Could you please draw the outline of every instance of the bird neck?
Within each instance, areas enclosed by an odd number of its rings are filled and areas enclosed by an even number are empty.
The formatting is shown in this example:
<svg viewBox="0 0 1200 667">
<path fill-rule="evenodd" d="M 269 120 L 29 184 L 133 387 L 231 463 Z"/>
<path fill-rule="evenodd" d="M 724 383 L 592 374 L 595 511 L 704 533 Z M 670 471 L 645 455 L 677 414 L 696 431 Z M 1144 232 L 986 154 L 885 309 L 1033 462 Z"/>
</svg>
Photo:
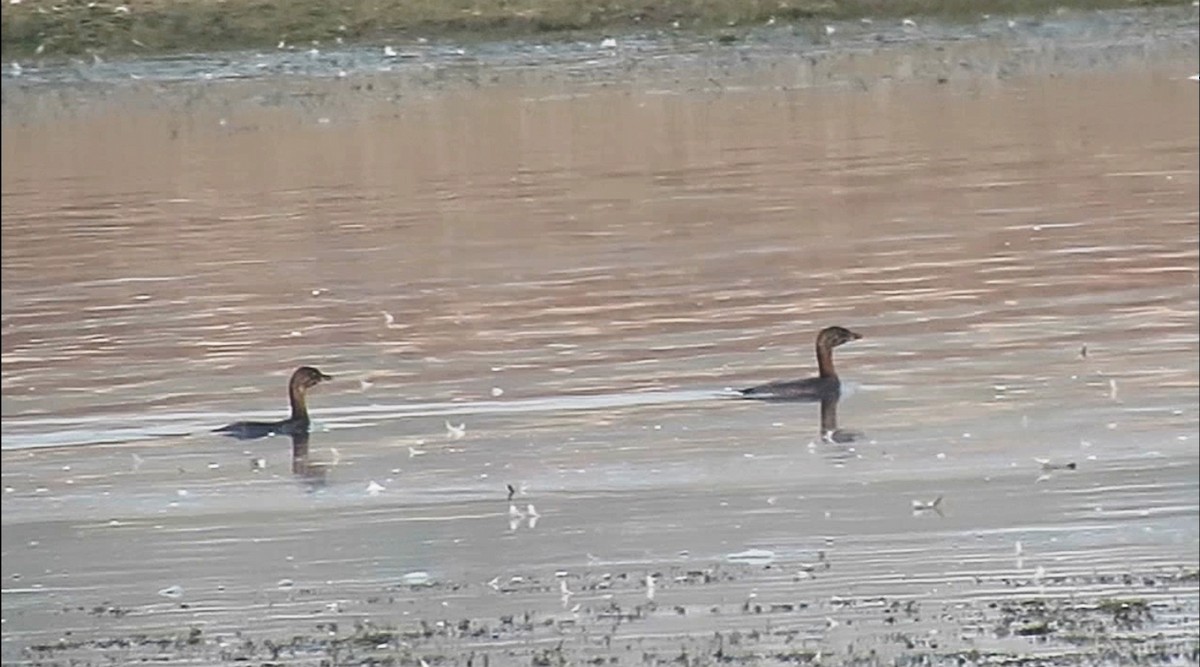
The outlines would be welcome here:
<svg viewBox="0 0 1200 667">
<path fill-rule="evenodd" d="M 289 398 L 291 410 L 291 415 L 290 419 L 293 421 L 307 421 L 308 417 L 305 394 L 304 388 L 299 385 L 291 385 L 289 388 Z"/>
<path fill-rule="evenodd" d="M 836 377 L 832 353 L 832 348 L 818 343 L 816 346 L 816 352 L 819 374 L 821 378 Z"/>
</svg>

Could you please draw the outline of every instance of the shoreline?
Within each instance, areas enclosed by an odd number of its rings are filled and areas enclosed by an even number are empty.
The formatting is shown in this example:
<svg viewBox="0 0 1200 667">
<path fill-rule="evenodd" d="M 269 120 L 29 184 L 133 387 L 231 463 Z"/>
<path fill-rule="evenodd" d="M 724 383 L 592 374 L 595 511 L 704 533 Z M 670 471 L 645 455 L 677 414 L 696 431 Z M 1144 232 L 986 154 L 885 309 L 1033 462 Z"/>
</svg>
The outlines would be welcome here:
<svg viewBox="0 0 1200 667">
<path fill-rule="evenodd" d="M 682 0 L 632 7 L 565 0 L 523 0 L 498 6 L 453 7 L 443 3 L 415 4 L 407 0 L 386 0 L 377 3 L 353 2 L 333 7 L 319 0 L 288 2 L 277 0 L 236 5 L 205 0 L 147 0 L 139 3 L 77 1 L 52 4 L 39 0 L 3 3 L 0 57 L 5 63 L 24 58 L 67 59 L 72 57 L 156 56 L 284 47 L 315 48 L 446 40 L 473 43 L 535 37 L 542 40 L 595 39 L 637 32 L 681 33 L 731 44 L 745 38 L 748 31 L 766 25 L 789 25 L 798 31 L 821 32 L 826 21 L 928 19 L 967 22 L 986 15 L 1040 17 L 1062 12 L 1195 6 L 1186 0 L 1064 0 L 1047 11 L 1044 5 L 1026 0 L 991 0 L 970 4 L 954 0 L 849 1 L 803 0 L 799 3 L 725 0 L 698 3 Z"/>
<path fill-rule="evenodd" d="M 58 61 L 48 58 L 10 63 L 3 68 L 5 96 L 1 105 L 6 121 L 27 117 L 24 111 L 48 112 L 42 103 L 49 91 L 59 107 L 75 99 L 94 102 L 110 99 L 117 89 L 125 101 L 149 95 L 157 106 L 182 96 L 164 92 L 183 89 L 182 99 L 191 107 L 197 86 L 208 96 L 219 89 L 232 99 L 260 97 L 262 85 L 275 85 L 274 98 L 289 91 L 321 106 L 375 100 L 388 106 L 419 91 L 473 90 L 482 87 L 510 86 L 560 92 L 564 85 L 582 91 L 629 85 L 720 92 L 741 81 L 785 91 L 812 88 L 869 89 L 886 82 L 921 81 L 933 85 L 961 85 L 1046 72 L 1111 72 L 1130 66 L 1164 65 L 1168 76 L 1188 77 L 1196 70 L 1195 54 L 1200 38 L 1195 7 L 1067 13 L 1048 20 L 981 18 L 972 23 L 851 21 L 829 24 L 818 33 L 799 33 L 787 26 L 756 27 L 735 44 L 691 35 L 636 34 L 599 41 L 511 41 L 463 45 L 427 41 L 398 48 L 344 46 L 328 49 L 287 48 L 220 54 Z"/>
<path fill-rule="evenodd" d="M 285 580 L 271 599 L 306 616 L 269 628 L 229 626 L 213 601 L 170 602 L 159 605 L 161 614 L 187 616 L 176 628 L 121 630 L 138 611 L 115 605 L 64 611 L 67 615 L 92 617 L 101 629 L 47 642 L 30 642 L 7 657 L 30 664 L 107 664 L 112 659 L 263 662 L 285 659 L 291 664 L 335 664 L 341 661 L 390 665 L 554 664 L 827 664 L 827 660 L 863 665 L 983 663 L 1048 666 L 1195 662 L 1200 651 L 1186 619 L 1194 618 L 1194 600 L 1186 594 L 1197 578 L 1195 570 L 1162 566 L 1116 574 L 986 577 L 946 595 L 931 596 L 881 589 L 828 593 L 824 571 L 792 575 L 794 562 L 752 566 L 723 563 L 681 565 L 647 562 L 613 569 L 565 570 L 498 577 L 488 584 L 436 580 L 421 571 L 372 592 L 333 592 L 319 584 L 299 586 Z M 782 578 L 792 580 L 759 599 L 754 591 Z M 446 599 L 458 600 L 451 610 L 441 603 Z"/>
</svg>

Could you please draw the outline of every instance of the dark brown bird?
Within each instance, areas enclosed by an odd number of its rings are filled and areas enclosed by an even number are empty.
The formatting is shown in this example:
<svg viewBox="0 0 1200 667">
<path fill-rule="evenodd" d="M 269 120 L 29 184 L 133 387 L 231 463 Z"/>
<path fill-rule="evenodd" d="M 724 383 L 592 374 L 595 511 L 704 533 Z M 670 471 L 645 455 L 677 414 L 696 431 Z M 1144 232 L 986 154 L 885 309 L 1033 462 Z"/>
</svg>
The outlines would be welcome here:
<svg viewBox="0 0 1200 667">
<path fill-rule="evenodd" d="M 254 439 L 276 434 L 287 435 L 308 434 L 310 423 L 306 402 L 306 394 L 309 389 L 324 381 L 332 380 L 332 377 L 313 367 L 303 366 L 294 371 L 289 382 L 289 397 L 291 412 L 290 418 L 272 422 L 244 421 L 232 423 L 213 431 L 240 439 Z"/>
<path fill-rule="evenodd" d="M 818 369 L 818 376 L 799 380 L 779 381 L 739 390 L 740 394 L 746 398 L 764 400 L 797 401 L 815 401 L 840 395 L 841 383 L 834 366 L 832 352 L 834 347 L 863 338 L 860 334 L 839 326 L 832 326 L 819 331 L 815 345 Z"/>
</svg>

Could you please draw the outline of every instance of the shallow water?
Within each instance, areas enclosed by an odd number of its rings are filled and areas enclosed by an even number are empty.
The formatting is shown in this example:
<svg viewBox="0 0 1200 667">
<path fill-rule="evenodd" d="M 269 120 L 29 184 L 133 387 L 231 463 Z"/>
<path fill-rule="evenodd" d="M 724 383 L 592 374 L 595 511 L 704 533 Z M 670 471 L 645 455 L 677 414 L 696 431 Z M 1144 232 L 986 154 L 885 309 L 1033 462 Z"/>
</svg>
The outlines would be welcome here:
<svg viewBox="0 0 1200 667">
<path fill-rule="evenodd" d="M 933 50 L 877 52 L 834 84 L 794 87 L 790 65 L 773 60 L 698 88 L 664 79 L 594 87 L 571 80 L 394 89 L 351 77 L 128 86 L 87 105 L 88 92 L 6 87 L 3 135 L 3 641 L 5 662 L 31 659 L 25 649 L 59 640 L 175 631 L 291 633 L 329 619 L 412 625 L 418 619 L 492 618 L 530 610 L 558 621 L 647 600 L 645 574 L 658 572 L 655 612 L 613 631 L 622 639 L 703 635 L 759 623 L 749 604 L 812 604 L 773 621 L 804 646 L 851 655 L 865 643 L 891 655 L 873 600 L 917 600 L 927 612 L 1023 596 L 1144 599 L 1157 611 L 1155 630 L 1196 654 L 1198 523 L 1198 148 L 1195 35 L 1187 59 L 1163 47 L 1115 67 L 1035 67 L 1019 75 L 877 76 L 878 62 L 930 63 Z M 861 434 L 851 443 L 822 439 L 818 405 L 731 401 L 724 388 L 811 373 L 814 331 L 839 323 L 865 335 L 836 353 L 848 390 L 837 408 L 838 427 Z M 310 396 L 316 422 L 307 459 L 295 463 L 286 438 L 237 443 L 205 432 L 236 417 L 281 417 L 287 373 L 308 363 L 336 376 Z M 941 646 L 1040 652 L 1036 639 L 962 629 Z M 447 657 L 479 647 L 463 639 L 434 647 Z M 531 630 L 519 639 L 527 649 L 551 641 Z M 710 586 L 695 586 L 693 570 L 716 572 Z M 913 636 L 947 626 L 928 617 Z M 941 495 L 938 511 L 912 509 Z M 1039 458 L 1077 468 L 1044 470 Z"/>
</svg>

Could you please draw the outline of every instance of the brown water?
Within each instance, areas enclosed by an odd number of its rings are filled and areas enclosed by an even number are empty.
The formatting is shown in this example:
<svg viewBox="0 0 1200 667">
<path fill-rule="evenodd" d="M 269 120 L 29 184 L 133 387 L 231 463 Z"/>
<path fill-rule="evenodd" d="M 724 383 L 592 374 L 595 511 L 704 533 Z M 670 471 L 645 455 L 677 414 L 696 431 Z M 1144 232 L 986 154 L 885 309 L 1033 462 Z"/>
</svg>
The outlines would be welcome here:
<svg viewBox="0 0 1200 667">
<path fill-rule="evenodd" d="M 201 628 L 215 642 L 198 658 L 176 645 L 176 659 L 228 657 L 237 631 L 276 638 L 366 619 L 411 630 L 422 619 L 492 619 L 529 612 L 551 624 L 475 638 L 410 639 L 409 649 L 453 662 L 476 650 L 504 664 L 568 640 L 586 656 L 604 652 L 583 627 L 647 601 L 646 574 L 658 574 L 654 612 L 612 623 L 610 636 L 632 651 L 762 626 L 753 604 L 775 613 L 760 641 L 848 656 L 867 647 L 885 656 L 960 647 L 1033 653 L 1066 650 L 1040 637 L 997 637 L 982 615 L 937 639 L 939 614 L 1021 597 L 1145 600 L 1156 613 L 1155 632 L 1196 655 L 1198 527 L 1198 123 L 1194 59 L 1147 58 L 1118 67 L 934 80 L 891 76 L 868 86 L 784 87 L 772 66 L 709 86 L 545 84 L 422 89 L 392 100 L 339 82 L 252 81 L 182 89 L 132 88 L 91 107 L 31 92 L 48 111 L 9 115 L 3 127 L 3 660 L 30 661 L 30 645 Z M 722 389 L 812 372 L 812 335 L 833 323 L 865 334 L 836 355 L 848 391 L 838 406 L 839 426 L 862 434 L 849 444 L 822 438 L 817 406 L 729 401 Z M 285 377 L 299 364 L 315 364 L 336 378 L 314 391 L 310 459 L 294 466 L 286 439 L 234 442 L 205 432 L 236 417 L 283 417 Z M 916 649 L 889 640 L 883 599 L 922 604 Z M 281 88 L 318 101 L 259 104 Z M 942 495 L 939 512 L 911 509 Z M 1044 471 L 1037 458 L 1078 467 Z"/>
</svg>

